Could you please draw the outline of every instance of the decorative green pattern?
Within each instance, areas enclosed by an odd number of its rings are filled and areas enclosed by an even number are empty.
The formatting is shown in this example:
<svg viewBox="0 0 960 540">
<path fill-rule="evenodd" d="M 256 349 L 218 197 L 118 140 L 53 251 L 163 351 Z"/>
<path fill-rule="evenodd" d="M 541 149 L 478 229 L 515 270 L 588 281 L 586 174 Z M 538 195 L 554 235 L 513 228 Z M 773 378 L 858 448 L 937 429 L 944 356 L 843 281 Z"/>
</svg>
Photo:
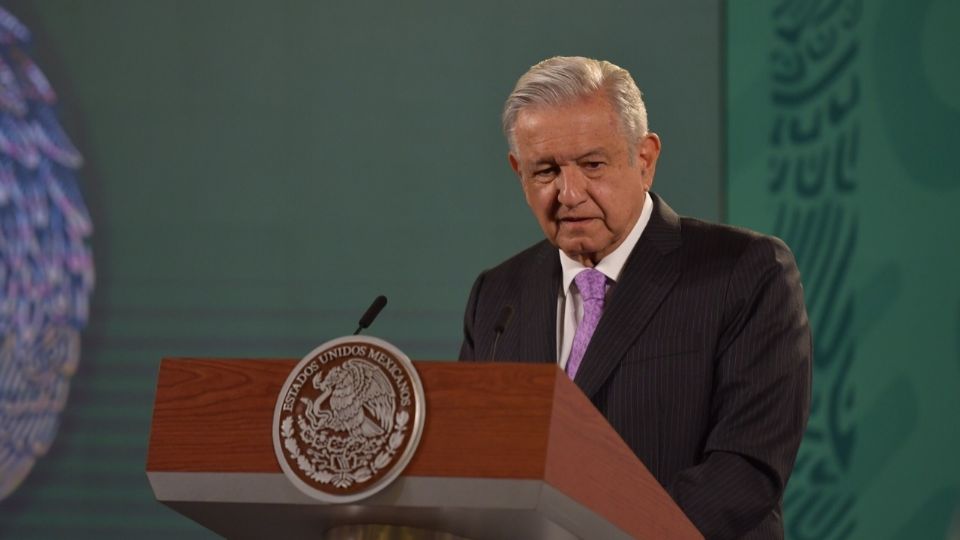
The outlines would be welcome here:
<svg viewBox="0 0 960 540">
<path fill-rule="evenodd" d="M 772 8 L 763 2 L 728 2 L 729 221 L 783 237 L 794 250 L 802 273 L 815 344 L 813 403 L 808 430 L 784 499 L 787 536 L 793 539 L 955 538 L 960 474 L 960 388 L 958 300 L 960 296 L 960 251 L 954 237 L 960 226 L 960 173 L 955 165 L 956 143 L 960 138 L 960 66 L 954 57 L 960 42 L 960 4 L 952 0 L 784 0 Z"/>
<path fill-rule="evenodd" d="M 852 453 L 857 442 L 856 425 L 850 420 L 856 397 L 849 371 L 855 355 L 853 291 L 850 282 L 850 265 L 857 248 L 858 218 L 852 204 L 858 185 L 857 168 L 860 126 L 859 115 L 861 78 L 859 73 L 860 37 L 857 33 L 862 7 L 859 1 L 783 1 L 771 13 L 776 39 L 772 54 L 772 102 L 775 114 L 770 134 L 770 172 L 767 188 L 777 210 L 773 231 L 792 247 L 804 276 L 808 311 L 814 333 L 814 384 L 809 427 L 783 504 L 790 536 L 796 539 L 843 539 L 854 533 L 857 523 L 852 511 L 855 495 L 843 480 L 850 470 Z"/>
</svg>

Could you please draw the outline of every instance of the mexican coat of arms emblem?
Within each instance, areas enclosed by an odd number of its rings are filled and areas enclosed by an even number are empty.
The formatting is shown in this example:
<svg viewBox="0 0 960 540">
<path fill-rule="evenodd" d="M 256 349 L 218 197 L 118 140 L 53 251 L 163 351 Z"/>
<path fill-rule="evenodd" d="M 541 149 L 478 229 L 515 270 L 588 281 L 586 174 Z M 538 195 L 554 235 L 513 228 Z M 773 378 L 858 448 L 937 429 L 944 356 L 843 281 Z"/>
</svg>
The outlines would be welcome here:
<svg viewBox="0 0 960 540">
<path fill-rule="evenodd" d="M 424 420 L 424 396 L 421 382 L 410 360 L 397 348 L 382 340 L 364 336 L 350 336 L 329 341 L 313 350 L 291 372 L 279 395 L 274 414 L 273 433 L 274 448 L 281 468 L 294 485 L 309 496 L 328 502 L 351 502 L 373 495 L 394 481 L 412 457 L 421 436 Z"/>
</svg>

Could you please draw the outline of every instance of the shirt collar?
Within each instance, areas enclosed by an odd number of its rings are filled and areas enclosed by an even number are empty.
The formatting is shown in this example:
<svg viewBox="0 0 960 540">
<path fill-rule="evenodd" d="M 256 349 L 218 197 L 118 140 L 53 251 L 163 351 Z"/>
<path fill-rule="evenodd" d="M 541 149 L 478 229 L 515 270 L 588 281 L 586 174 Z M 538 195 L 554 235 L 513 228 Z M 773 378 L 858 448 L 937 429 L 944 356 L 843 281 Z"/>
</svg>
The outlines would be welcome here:
<svg viewBox="0 0 960 540">
<path fill-rule="evenodd" d="M 631 231 L 621 244 L 615 250 L 605 257 L 596 265 L 595 269 L 603 273 L 609 280 L 616 282 L 630 254 L 634 248 L 651 217 L 653 208 L 653 203 L 650 194 L 646 193 L 640 216 Z M 562 285 L 561 294 L 566 295 L 575 276 L 587 267 L 565 254 L 562 250 L 558 250 L 562 269 Z"/>
</svg>

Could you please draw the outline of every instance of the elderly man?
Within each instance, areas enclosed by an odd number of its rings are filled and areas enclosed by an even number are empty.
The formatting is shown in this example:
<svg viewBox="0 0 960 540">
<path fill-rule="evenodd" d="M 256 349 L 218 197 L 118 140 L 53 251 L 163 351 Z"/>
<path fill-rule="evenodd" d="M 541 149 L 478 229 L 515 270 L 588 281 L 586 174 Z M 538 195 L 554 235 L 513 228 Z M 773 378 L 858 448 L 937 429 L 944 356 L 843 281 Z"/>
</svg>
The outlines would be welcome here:
<svg viewBox="0 0 960 540">
<path fill-rule="evenodd" d="M 640 91 L 627 71 L 608 62 L 576 57 L 558 57 L 542 61 L 522 76 L 505 104 L 502 123 L 509 145 L 509 163 L 519 178 L 527 202 L 547 238 L 481 275 L 475 281 L 466 310 L 461 360 L 557 362 L 591 400 L 707 538 L 783 538 L 781 500 L 806 423 L 810 396 L 811 341 L 798 270 L 789 249 L 779 240 L 741 229 L 680 217 L 651 191 L 661 142 L 649 129 Z M 502 329 L 503 314 L 513 309 L 512 322 Z"/>
</svg>

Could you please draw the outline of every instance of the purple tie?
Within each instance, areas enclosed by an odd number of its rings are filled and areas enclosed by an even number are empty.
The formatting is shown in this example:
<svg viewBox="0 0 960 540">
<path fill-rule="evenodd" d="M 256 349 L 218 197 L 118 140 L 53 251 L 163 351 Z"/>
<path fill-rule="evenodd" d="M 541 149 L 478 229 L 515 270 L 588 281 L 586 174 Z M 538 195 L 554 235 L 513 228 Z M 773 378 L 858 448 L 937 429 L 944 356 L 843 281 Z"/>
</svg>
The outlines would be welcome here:
<svg viewBox="0 0 960 540">
<path fill-rule="evenodd" d="M 576 329 L 569 358 L 565 370 L 572 381 L 574 379 L 588 345 L 602 315 L 606 286 L 606 276 L 597 270 L 591 268 L 580 272 L 574 278 L 583 302 L 583 317 Z"/>
</svg>

